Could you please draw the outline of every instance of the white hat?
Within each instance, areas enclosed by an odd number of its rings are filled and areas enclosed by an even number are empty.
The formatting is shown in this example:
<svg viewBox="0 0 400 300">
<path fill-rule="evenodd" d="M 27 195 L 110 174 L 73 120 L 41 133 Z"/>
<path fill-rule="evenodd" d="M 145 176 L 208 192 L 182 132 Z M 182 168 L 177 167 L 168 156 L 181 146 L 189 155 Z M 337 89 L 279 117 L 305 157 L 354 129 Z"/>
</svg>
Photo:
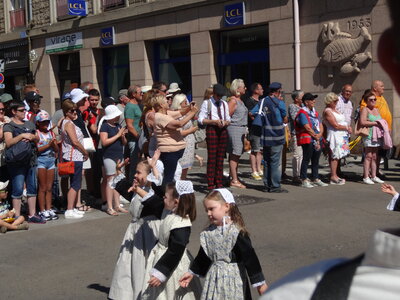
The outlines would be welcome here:
<svg viewBox="0 0 400 300">
<path fill-rule="evenodd" d="M 151 90 L 152 88 L 153 87 L 148 85 L 146 86 L 141 86 L 141 90 L 144 94 L 145 93 Z"/>
<path fill-rule="evenodd" d="M 169 89 L 167 90 L 167 94 L 173 93 L 182 90 L 179 87 L 178 83 L 173 82 L 173 84 L 172 82 L 169 86 Z"/>
<path fill-rule="evenodd" d="M 105 114 L 104 119 L 106 120 L 110 120 L 115 118 L 121 115 L 122 113 L 118 108 L 117 106 L 113 105 L 108 105 L 105 109 Z"/>
<path fill-rule="evenodd" d="M 0 190 L 5 190 L 8 185 L 9 181 L 5 181 L 7 182 L 0 182 Z"/>
<path fill-rule="evenodd" d="M 228 189 L 224 188 L 220 188 L 218 189 L 214 189 L 214 190 L 219 192 L 225 201 L 227 203 L 231 204 L 235 204 L 234 196 L 233 195 Z"/>
<path fill-rule="evenodd" d="M 80 89 L 78 88 L 74 88 L 70 93 L 71 98 L 72 102 L 77 103 L 81 100 L 86 97 L 89 97 L 89 95 L 85 93 Z"/>
</svg>

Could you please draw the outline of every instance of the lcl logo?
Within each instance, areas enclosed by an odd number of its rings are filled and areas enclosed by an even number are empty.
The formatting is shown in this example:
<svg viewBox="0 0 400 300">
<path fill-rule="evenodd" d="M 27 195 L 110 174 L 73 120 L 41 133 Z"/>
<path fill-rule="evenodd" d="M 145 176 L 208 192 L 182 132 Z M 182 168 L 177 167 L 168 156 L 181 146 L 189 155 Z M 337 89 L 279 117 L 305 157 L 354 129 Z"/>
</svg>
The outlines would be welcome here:
<svg viewBox="0 0 400 300">
<path fill-rule="evenodd" d="M 112 36 L 111 32 L 103 32 L 101 35 L 102 38 L 112 38 Z"/>
<path fill-rule="evenodd" d="M 240 16 L 242 15 L 239 9 L 235 8 L 237 9 L 226 10 L 225 15 L 226 13 L 226 17 L 235 17 Z"/>
<path fill-rule="evenodd" d="M 81 3 L 69 3 L 69 8 L 74 9 L 84 9 L 84 8 Z"/>
</svg>

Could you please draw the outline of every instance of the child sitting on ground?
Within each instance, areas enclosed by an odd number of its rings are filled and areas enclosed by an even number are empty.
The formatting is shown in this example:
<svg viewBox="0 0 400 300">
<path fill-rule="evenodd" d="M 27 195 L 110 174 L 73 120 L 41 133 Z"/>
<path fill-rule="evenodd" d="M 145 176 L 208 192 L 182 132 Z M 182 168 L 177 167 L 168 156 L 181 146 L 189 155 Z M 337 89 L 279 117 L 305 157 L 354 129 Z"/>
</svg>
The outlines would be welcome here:
<svg viewBox="0 0 400 300">
<path fill-rule="evenodd" d="M 7 203 L 3 202 L 7 199 L 7 188 L 9 181 L 4 182 L 0 182 L 0 232 L 5 233 L 9 230 L 22 230 L 30 228 L 28 224 L 23 216 L 15 216 L 15 211 L 14 209 L 10 211 Z"/>
</svg>

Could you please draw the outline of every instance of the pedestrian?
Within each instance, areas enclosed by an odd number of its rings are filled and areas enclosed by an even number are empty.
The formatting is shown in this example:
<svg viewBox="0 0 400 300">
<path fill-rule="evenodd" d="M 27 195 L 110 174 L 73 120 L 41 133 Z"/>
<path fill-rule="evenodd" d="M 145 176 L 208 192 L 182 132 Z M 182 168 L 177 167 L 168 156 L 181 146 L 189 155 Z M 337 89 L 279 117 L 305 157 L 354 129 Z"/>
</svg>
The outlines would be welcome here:
<svg viewBox="0 0 400 300">
<path fill-rule="evenodd" d="M 223 179 L 223 165 L 228 139 L 227 127 L 230 123 L 229 107 L 225 100 L 223 100 L 227 93 L 225 87 L 220 84 L 215 84 L 213 87 L 213 94 L 210 99 L 203 101 L 200 111 L 198 119 L 199 124 L 206 126 L 206 138 L 208 159 L 207 160 L 207 182 L 208 186 L 207 189 L 211 190 L 215 188 L 223 187 L 222 177 Z"/>
<path fill-rule="evenodd" d="M 234 188 L 247 188 L 238 178 L 238 168 L 239 160 L 244 150 L 244 141 L 247 130 L 247 124 L 248 110 L 241 98 L 246 93 L 246 87 L 244 81 L 241 79 L 234 79 L 231 84 L 230 88 L 231 96 L 228 103 L 230 119 L 230 123 L 227 128 L 228 134 L 228 140 L 227 153 L 229 153 L 229 166 L 231 179 L 230 186 Z"/>
<path fill-rule="evenodd" d="M 147 260 L 158 239 L 160 221 L 164 206 L 163 195 L 156 194 L 152 187 L 152 182 L 148 178 L 156 178 L 163 175 L 158 173 L 158 170 L 156 166 L 159 154 L 159 150 L 153 159 L 149 159 L 139 162 L 136 169 L 135 177 L 130 190 L 134 192 L 134 196 L 131 201 L 129 210 L 132 216 L 132 220 L 129 224 L 124 236 L 112 279 L 109 295 L 109 299 L 138 299 L 144 284 L 144 276 Z M 150 173 L 153 176 L 149 177 Z"/>
<path fill-rule="evenodd" d="M 10 122 L 4 125 L 3 129 L 6 146 L 6 163 L 11 180 L 12 192 L 11 196 L 16 216 L 21 216 L 21 202 L 24 190 L 24 185 L 26 186 L 29 210 L 28 215 L 28 222 L 44 224 L 46 221 L 36 214 L 37 178 L 37 161 L 36 144 L 39 140 L 35 126 L 32 122 L 24 120 L 26 110 L 23 102 L 17 101 L 12 101 L 9 106 L 12 117 Z"/>
<path fill-rule="evenodd" d="M 251 241 L 242 216 L 236 204 L 232 193 L 223 188 L 211 191 L 205 198 L 203 203 L 209 218 L 210 224 L 200 235 L 200 249 L 195 259 L 190 267 L 190 271 L 184 274 L 180 280 L 181 287 L 186 288 L 190 283 L 194 276 L 205 276 L 205 282 L 201 297 L 202 300 L 211 299 L 251 299 L 251 295 L 247 277 L 248 276 L 253 287 L 256 287 L 260 295 L 266 291 L 268 287 L 265 281 L 258 258 L 251 244 Z"/>
<path fill-rule="evenodd" d="M 117 216 L 118 212 L 126 213 L 129 212 L 120 206 L 120 195 L 116 190 L 111 189 L 110 184 L 116 173 L 117 162 L 123 160 L 124 146 L 127 142 L 126 137 L 127 129 L 120 126 L 119 121 L 120 115 L 122 115 L 121 111 L 114 105 L 110 105 L 105 108 L 105 114 L 103 123 L 100 128 L 100 136 L 103 152 L 103 163 L 104 167 L 106 184 L 105 187 L 105 196 L 107 204 L 107 214 L 113 216 Z"/>
<path fill-rule="evenodd" d="M 39 139 L 37 144 L 38 152 L 38 163 L 37 167 L 38 185 L 38 201 L 40 210 L 39 215 L 47 221 L 52 220 L 56 220 L 59 218 L 52 208 L 52 191 L 55 173 L 55 163 L 57 154 L 59 150 L 55 134 L 50 130 L 48 129 L 50 124 L 50 115 L 42 109 L 35 117 L 37 132 Z"/>
<path fill-rule="evenodd" d="M 4 137 L 3 128 L 5 124 L 10 122 L 10 118 L 5 115 L 5 106 L 3 102 L 0 102 L 0 181 L 5 181 L 9 179 L 7 168 L 5 161 L 5 151 L 6 147 Z"/>
<path fill-rule="evenodd" d="M 304 106 L 298 113 L 295 120 L 296 132 L 298 145 L 301 145 L 303 152 L 303 157 L 301 165 L 300 176 L 302 183 L 302 187 L 307 188 L 312 188 L 315 186 L 326 186 L 328 185 L 319 179 L 319 160 L 322 149 L 322 145 L 323 125 L 315 108 L 315 100 L 317 96 L 310 93 L 305 93 L 302 99 Z M 312 171 L 311 176 L 312 181 L 311 182 L 307 175 L 307 170 L 311 160 L 311 167 Z"/>
<path fill-rule="evenodd" d="M 189 241 L 192 223 L 196 217 L 196 202 L 192 182 L 179 180 L 175 183 L 168 183 L 165 190 L 164 204 L 165 203 L 164 209 L 168 211 L 168 215 L 160 223 L 158 242 L 151 252 L 147 262 L 143 292 L 142 297 L 143 300 L 157 300 L 179 299 L 199 299 L 201 288 L 200 281 L 197 279 L 190 284 L 186 285 L 185 289 L 181 289 L 179 280 L 188 269 L 192 259 L 192 257 L 186 247 Z"/>
</svg>

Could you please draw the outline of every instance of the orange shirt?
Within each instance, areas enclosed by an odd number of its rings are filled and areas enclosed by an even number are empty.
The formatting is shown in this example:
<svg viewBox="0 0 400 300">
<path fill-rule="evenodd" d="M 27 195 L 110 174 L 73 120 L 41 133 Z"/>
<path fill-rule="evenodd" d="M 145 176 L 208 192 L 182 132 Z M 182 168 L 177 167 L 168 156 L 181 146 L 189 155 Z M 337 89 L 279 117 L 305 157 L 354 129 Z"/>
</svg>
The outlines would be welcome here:
<svg viewBox="0 0 400 300">
<path fill-rule="evenodd" d="M 390 131 L 392 128 L 392 116 L 388 105 L 387 102 L 383 96 L 376 96 L 377 102 L 376 100 L 375 108 L 377 108 L 381 116 L 388 124 Z M 363 98 L 360 105 L 360 110 L 362 110 L 365 106 L 366 108 L 366 103 Z"/>
</svg>

